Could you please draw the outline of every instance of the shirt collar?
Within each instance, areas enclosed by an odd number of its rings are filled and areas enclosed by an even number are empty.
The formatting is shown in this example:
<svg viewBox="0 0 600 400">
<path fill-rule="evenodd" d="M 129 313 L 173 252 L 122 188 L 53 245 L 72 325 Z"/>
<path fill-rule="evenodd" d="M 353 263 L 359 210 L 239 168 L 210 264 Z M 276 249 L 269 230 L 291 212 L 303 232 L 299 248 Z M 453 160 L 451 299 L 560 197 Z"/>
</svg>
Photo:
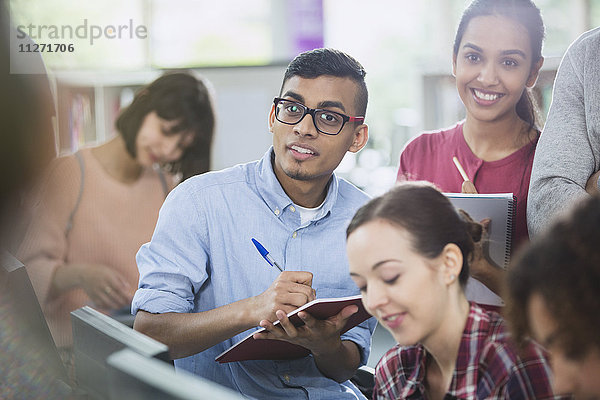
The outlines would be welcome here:
<svg viewBox="0 0 600 400">
<path fill-rule="evenodd" d="M 461 340 L 456 366 L 448 392 L 448 394 L 455 396 L 466 389 L 468 393 L 461 393 L 461 399 L 464 394 L 468 398 L 476 398 L 476 385 L 470 386 L 466 384 L 468 375 L 476 374 L 469 381 L 477 382 L 477 368 L 473 368 L 472 363 L 479 358 L 476 356 L 481 352 L 481 347 L 485 344 L 485 340 L 477 340 L 476 346 L 473 346 L 474 338 L 486 337 L 490 322 L 489 317 L 476 303 L 470 303 L 470 309 L 466 325 Z M 416 355 L 417 364 L 406 379 L 406 384 L 403 389 L 402 394 L 403 398 L 407 398 L 418 393 L 424 393 L 426 363 L 428 354 L 425 348 L 420 344 L 416 346 L 417 357 Z"/>
<path fill-rule="evenodd" d="M 274 158 L 274 151 L 272 145 L 260 160 L 256 167 L 256 180 L 257 190 L 274 214 L 279 217 L 286 208 L 294 204 L 283 189 L 274 172 L 272 162 Z M 329 214 L 334 206 L 338 197 L 339 187 L 339 181 L 336 175 L 332 174 L 328 184 L 327 193 L 323 206 L 320 211 L 313 220 L 318 220 L 323 218 Z"/>
<path fill-rule="evenodd" d="M 406 379 L 406 383 L 401 394 L 402 398 L 409 398 L 418 394 L 423 395 L 425 391 L 424 387 L 425 381 L 425 377 L 427 354 L 426 350 L 421 344 L 416 347 L 417 356 L 414 358 L 418 361 L 411 373 Z"/>
<path fill-rule="evenodd" d="M 483 340 L 478 341 L 478 346 L 473 346 L 473 338 L 477 338 L 479 339 L 486 336 L 489 329 L 490 321 L 489 315 L 479 306 L 475 302 L 470 302 L 469 314 L 467 320 L 463 333 L 459 350 L 459 355 L 464 354 L 470 354 L 474 351 L 479 353 L 479 348 L 483 344 Z"/>
<path fill-rule="evenodd" d="M 489 334 L 490 322 L 489 315 L 480 307 L 471 301 L 467 321 L 462 336 L 457 359 L 456 366 L 448 394 L 456 395 L 460 392 L 461 396 L 465 395 L 469 398 L 475 398 L 477 389 L 476 385 L 468 385 L 467 382 L 477 382 L 478 368 L 473 363 L 479 362 L 479 356 Z"/>
</svg>

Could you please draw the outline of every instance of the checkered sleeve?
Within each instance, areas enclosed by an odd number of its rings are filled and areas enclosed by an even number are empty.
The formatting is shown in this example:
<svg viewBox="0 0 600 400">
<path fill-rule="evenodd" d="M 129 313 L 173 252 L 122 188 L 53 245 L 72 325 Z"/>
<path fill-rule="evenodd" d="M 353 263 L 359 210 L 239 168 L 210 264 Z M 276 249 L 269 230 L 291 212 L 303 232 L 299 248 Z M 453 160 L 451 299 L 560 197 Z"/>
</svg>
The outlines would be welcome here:
<svg viewBox="0 0 600 400">
<path fill-rule="evenodd" d="M 551 373 L 546 356 L 541 348 L 533 342 L 529 342 L 520 354 L 519 358 L 514 363 L 512 369 L 509 374 L 507 382 L 504 388 L 504 394 L 503 398 L 510 399 L 521 399 L 525 398 L 546 399 L 556 399 L 563 398 L 554 395 L 552 389 L 550 379 Z"/>
<path fill-rule="evenodd" d="M 377 365 L 375 373 L 375 383 L 373 399 L 419 399 L 423 398 L 423 387 L 420 382 L 424 376 L 421 376 L 424 353 L 423 349 L 419 346 L 402 347 L 397 344 L 384 355 Z"/>
<path fill-rule="evenodd" d="M 375 386 L 373 395 L 373 399 L 391 399 L 394 388 L 397 384 L 397 376 L 401 366 L 399 362 L 400 358 L 400 346 L 395 346 L 387 352 L 377 364 L 375 374 Z"/>
<path fill-rule="evenodd" d="M 551 373 L 545 352 L 538 344 L 530 341 L 522 349 L 518 348 L 511 339 L 503 320 L 498 314 L 490 313 L 486 328 L 487 338 L 481 337 L 483 345 L 479 362 L 478 371 L 477 398 L 496 399 L 559 399 L 553 393 L 550 380 Z"/>
<path fill-rule="evenodd" d="M 482 375 L 480 380 L 478 394 L 488 390 L 489 398 L 500 399 L 559 399 L 553 393 L 550 380 L 551 373 L 545 353 L 541 347 L 535 343 L 530 341 L 521 349 L 517 349 L 516 345 L 511 341 L 503 323 L 501 319 L 492 322 L 492 336 L 495 340 L 486 347 L 480 365 Z"/>
</svg>

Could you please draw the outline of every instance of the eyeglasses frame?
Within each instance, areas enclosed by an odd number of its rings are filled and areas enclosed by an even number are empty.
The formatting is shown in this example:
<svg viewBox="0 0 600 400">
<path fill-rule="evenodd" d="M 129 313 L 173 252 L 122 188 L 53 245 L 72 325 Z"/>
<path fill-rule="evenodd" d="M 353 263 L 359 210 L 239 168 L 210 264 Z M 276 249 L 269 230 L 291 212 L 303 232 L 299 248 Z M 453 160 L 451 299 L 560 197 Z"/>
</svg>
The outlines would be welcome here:
<svg viewBox="0 0 600 400">
<path fill-rule="evenodd" d="M 295 125 L 301 122 L 308 113 L 312 116 L 313 124 L 317 130 L 319 132 L 326 135 L 333 136 L 338 135 L 342 131 L 344 127 L 347 122 L 356 122 L 358 121 L 363 122 L 366 117 L 361 117 L 349 116 L 339 112 L 321 108 L 310 108 L 305 105 L 301 103 L 296 101 L 278 97 L 275 97 L 274 100 L 275 112 L 275 116 L 278 121 L 284 124 L 289 125 Z M 325 111 L 329 113 L 333 113 L 338 115 L 342 118 L 343 122 L 338 132 L 336 133 L 328 133 L 321 130 L 317 127 L 315 115 L 319 111 Z M 284 101 L 297 104 L 301 106 L 305 109 L 304 113 L 300 119 L 296 122 L 292 123 L 281 121 L 278 117 L 278 104 L 282 101 Z"/>
</svg>

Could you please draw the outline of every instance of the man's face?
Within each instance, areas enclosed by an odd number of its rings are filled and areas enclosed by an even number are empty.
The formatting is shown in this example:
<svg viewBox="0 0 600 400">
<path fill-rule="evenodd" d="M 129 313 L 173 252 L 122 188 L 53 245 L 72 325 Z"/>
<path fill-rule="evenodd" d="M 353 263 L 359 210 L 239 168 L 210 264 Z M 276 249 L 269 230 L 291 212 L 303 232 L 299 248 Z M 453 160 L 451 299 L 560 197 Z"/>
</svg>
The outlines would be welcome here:
<svg viewBox="0 0 600 400">
<path fill-rule="evenodd" d="M 550 362 L 553 373 L 553 389 L 556 394 L 574 394 L 576 399 L 585 399 L 589 400 L 600 399 L 600 349 L 593 348 L 586 352 L 582 358 L 574 359 L 567 354 L 556 337 L 559 328 L 559 324 L 547 308 L 542 296 L 536 293 L 531 296 L 528 306 L 529 323 L 534 339 L 547 349 L 550 354 Z"/>
<path fill-rule="evenodd" d="M 335 169 L 339 164 L 347 151 L 357 152 L 365 145 L 368 137 L 368 130 L 366 125 L 347 121 L 338 135 L 327 135 L 319 132 L 316 128 L 311 115 L 307 114 L 301 121 L 294 125 L 287 125 L 277 120 L 275 116 L 276 107 L 272 106 L 269 117 L 269 127 L 273 135 L 273 142 L 275 157 L 274 166 L 275 174 L 284 188 L 289 184 L 294 185 L 300 181 L 321 182 L 326 183 Z M 342 78 L 324 75 L 313 79 L 307 79 L 295 76 L 285 81 L 280 98 L 297 102 L 311 108 L 325 109 L 351 116 L 357 116 L 355 101 L 358 91 L 358 85 L 349 78 Z"/>
</svg>

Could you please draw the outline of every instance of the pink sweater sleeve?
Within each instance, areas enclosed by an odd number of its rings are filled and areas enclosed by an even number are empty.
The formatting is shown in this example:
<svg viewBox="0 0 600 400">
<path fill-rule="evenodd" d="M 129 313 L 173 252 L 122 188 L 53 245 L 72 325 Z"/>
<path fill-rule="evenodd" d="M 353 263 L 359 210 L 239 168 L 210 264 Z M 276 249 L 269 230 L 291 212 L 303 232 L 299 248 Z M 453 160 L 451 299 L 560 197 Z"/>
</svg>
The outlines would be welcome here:
<svg viewBox="0 0 600 400">
<path fill-rule="evenodd" d="M 31 223 L 18 252 L 18 257 L 25 265 L 39 300 L 43 307 L 49 303 L 48 295 L 55 270 L 66 261 L 67 248 L 66 227 L 69 217 L 75 205 L 81 183 L 79 164 L 73 155 L 55 160 L 51 166 L 48 174 L 45 178 L 38 203 L 33 206 Z"/>
</svg>

